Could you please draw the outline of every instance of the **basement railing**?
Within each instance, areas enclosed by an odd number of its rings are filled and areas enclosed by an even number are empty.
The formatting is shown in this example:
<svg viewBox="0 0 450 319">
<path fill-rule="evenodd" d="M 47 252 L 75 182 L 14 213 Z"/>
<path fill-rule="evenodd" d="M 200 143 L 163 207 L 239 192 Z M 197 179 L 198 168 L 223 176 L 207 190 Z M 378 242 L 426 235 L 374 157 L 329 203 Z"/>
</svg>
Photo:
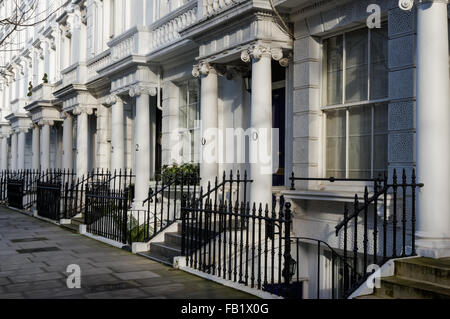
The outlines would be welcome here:
<svg viewBox="0 0 450 319">
<path fill-rule="evenodd" d="M 385 177 L 381 185 L 375 187 L 373 195 L 369 197 L 369 190 L 365 188 L 362 206 L 359 197 L 355 195 L 353 206 L 349 209 L 348 205 L 345 205 L 344 218 L 336 227 L 336 236 L 340 236 L 343 242 L 343 248 L 344 262 L 352 258 L 353 269 L 351 281 L 353 285 L 346 290 L 346 295 L 349 295 L 367 279 L 373 273 L 368 271 L 369 262 L 372 265 L 382 265 L 389 260 L 394 258 L 416 256 L 415 238 L 416 224 L 416 191 L 425 185 L 421 183 L 417 183 L 416 179 L 415 170 L 413 170 L 409 182 L 404 169 L 399 182 L 396 169 L 393 173 L 392 183 Z M 390 194 L 392 199 L 391 206 L 388 212 L 387 198 Z M 382 213 L 379 217 L 379 204 L 382 204 Z M 349 276 L 348 271 L 343 274 Z"/>
</svg>

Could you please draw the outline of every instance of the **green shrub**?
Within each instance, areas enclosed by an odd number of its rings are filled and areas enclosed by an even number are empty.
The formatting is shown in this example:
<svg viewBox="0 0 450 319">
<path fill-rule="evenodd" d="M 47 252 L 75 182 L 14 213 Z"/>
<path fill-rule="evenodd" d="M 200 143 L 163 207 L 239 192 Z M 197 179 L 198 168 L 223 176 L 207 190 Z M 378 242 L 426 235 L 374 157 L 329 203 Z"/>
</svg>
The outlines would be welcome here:
<svg viewBox="0 0 450 319">
<path fill-rule="evenodd" d="M 161 176 L 159 180 L 165 184 L 169 183 L 175 179 L 176 179 L 176 184 L 179 185 L 183 183 L 191 185 L 198 183 L 199 171 L 199 165 L 190 163 L 186 163 L 181 165 L 175 164 L 170 166 L 166 165 L 163 166 Z"/>
</svg>

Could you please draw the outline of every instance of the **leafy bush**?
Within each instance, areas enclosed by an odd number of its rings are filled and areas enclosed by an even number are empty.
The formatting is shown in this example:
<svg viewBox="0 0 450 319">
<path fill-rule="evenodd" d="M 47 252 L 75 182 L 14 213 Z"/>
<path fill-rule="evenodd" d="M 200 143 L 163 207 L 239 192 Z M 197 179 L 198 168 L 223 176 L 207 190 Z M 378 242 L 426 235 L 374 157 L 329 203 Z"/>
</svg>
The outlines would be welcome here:
<svg viewBox="0 0 450 319">
<path fill-rule="evenodd" d="M 187 184 L 192 185 L 198 183 L 199 171 L 199 166 L 195 164 L 190 163 L 186 163 L 181 165 L 174 164 L 170 166 L 166 165 L 163 166 L 160 180 L 165 184 L 169 183 L 175 179 L 177 185 L 183 184 Z"/>
</svg>

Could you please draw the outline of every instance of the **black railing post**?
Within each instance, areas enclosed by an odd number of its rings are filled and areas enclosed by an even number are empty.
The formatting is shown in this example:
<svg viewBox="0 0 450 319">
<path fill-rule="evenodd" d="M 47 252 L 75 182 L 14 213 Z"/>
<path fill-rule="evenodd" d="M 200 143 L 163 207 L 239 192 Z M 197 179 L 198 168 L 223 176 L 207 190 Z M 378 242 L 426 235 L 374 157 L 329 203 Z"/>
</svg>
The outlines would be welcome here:
<svg viewBox="0 0 450 319">
<path fill-rule="evenodd" d="M 407 192 L 406 191 L 407 185 L 407 181 L 405 169 L 403 169 L 402 176 L 402 256 L 405 257 L 406 255 L 406 224 L 407 220 L 406 219 L 406 196 Z"/>
<path fill-rule="evenodd" d="M 122 199 L 122 205 L 123 203 L 122 211 L 123 217 L 122 215 L 123 228 L 123 232 L 122 236 L 123 236 L 122 240 L 123 244 L 127 244 L 127 228 L 128 220 L 127 216 L 128 210 L 128 190 L 124 190 L 124 195 Z M 130 232 L 130 238 L 131 236 L 131 230 Z M 131 237 L 130 239 L 130 245 L 131 243 Z"/>
<path fill-rule="evenodd" d="M 397 180 L 397 174 L 396 169 L 394 169 L 393 178 L 393 186 L 392 184 L 393 190 L 393 222 L 392 220 L 393 226 L 393 246 L 392 248 L 393 252 L 392 256 L 395 257 L 397 256 L 397 191 L 398 187 Z"/>
<path fill-rule="evenodd" d="M 186 208 L 187 200 L 187 196 L 186 194 L 182 194 L 181 209 L 182 230 L 181 233 L 182 238 L 181 243 L 181 248 L 182 256 L 186 256 L 186 212 L 187 206 Z"/>
<path fill-rule="evenodd" d="M 285 292 L 287 296 L 288 294 L 291 277 L 292 276 L 291 271 L 291 264 L 293 261 L 291 255 L 291 239 L 290 235 L 292 219 L 291 210 L 291 203 L 286 201 L 285 208 L 284 216 L 285 222 L 285 231 L 284 236 L 285 240 L 284 245 L 284 268 L 283 275 L 285 283 Z M 284 209 L 281 206 L 280 209 Z M 282 234 L 279 235 L 282 236 Z"/>
<path fill-rule="evenodd" d="M 348 286 L 348 259 L 348 249 L 347 245 L 348 227 L 348 220 L 347 222 L 348 216 L 348 209 L 347 202 L 344 207 L 344 222 L 345 220 L 344 227 L 344 271 L 343 275 L 344 285 L 344 291 L 347 291 L 349 287 Z"/>
<path fill-rule="evenodd" d="M 412 172 L 411 182 L 412 188 L 412 201 L 411 222 L 411 237 L 412 235 L 411 242 L 412 251 L 411 249 L 411 255 L 414 256 L 416 255 L 415 241 L 416 211 L 416 206 L 415 208 L 416 202 L 416 186 L 417 188 L 416 181 L 416 176 L 415 169 L 413 169 Z"/>
<path fill-rule="evenodd" d="M 318 244 L 317 247 L 317 284 L 316 288 L 317 290 L 317 299 L 320 299 L 320 279 L 321 273 L 320 269 L 321 253 L 320 255 L 321 249 L 321 242 L 319 241 L 316 243 Z"/>
<path fill-rule="evenodd" d="M 359 205 L 358 196 L 356 193 L 354 203 L 354 233 L 353 254 L 353 277 L 354 275 L 353 281 L 356 282 L 357 280 L 357 276 L 358 256 L 358 223 Z"/>
<path fill-rule="evenodd" d="M 368 189 L 369 188 L 365 187 L 364 198 L 364 229 L 363 244 L 364 254 L 363 258 L 364 272 L 366 271 L 368 263 L 368 205 L 369 201 L 368 197 L 369 197 L 368 193 Z"/>
</svg>

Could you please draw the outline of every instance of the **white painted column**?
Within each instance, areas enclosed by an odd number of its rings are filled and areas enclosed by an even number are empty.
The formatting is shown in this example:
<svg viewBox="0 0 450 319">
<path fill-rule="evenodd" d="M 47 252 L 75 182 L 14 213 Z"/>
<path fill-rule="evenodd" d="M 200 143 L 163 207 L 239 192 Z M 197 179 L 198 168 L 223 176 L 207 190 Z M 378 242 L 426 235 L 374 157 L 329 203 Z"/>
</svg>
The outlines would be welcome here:
<svg viewBox="0 0 450 319">
<path fill-rule="evenodd" d="M 150 176 L 150 163 L 151 153 L 155 150 L 151 150 L 150 145 L 150 95 L 156 96 L 156 89 L 152 88 L 136 87 L 131 89 L 129 93 L 131 97 L 136 97 L 135 131 L 135 172 L 136 176 L 135 181 L 135 192 L 134 205 L 137 207 L 141 206 L 143 202 L 148 196 Z"/>
<path fill-rule="evenodd" d="M 111 171 L 119 170 L 123 170 L 125 167 L 125 150 L 124 127 L 124 116 L 123 101 L 119 96 L 115 96 L 111 98 Z"/>
<path fill-rule="evenodd" d="M 450 256 L 450 142 L 449 60 L 447 3 L 440 1 L 430 1 L 418 5 L 417 46 L 417 169 L 418 181 L 426 184 L 418 193 L 417 253 L 421 255 L 438 258 Z"/>
<path fill-rule="evenodd" d="M 73 119 L 70 113 L 64 113 L 63 136 L 63 160 L 62 168 L 68 170 L 73 170 Z"/>
<path fill-rule="evenodd" d="M 17 163 L 17 168 L 18 170 L 22 170 L 25 169 L 25 135 L 27 131 L 26 129 L 20 129 L 18 134 Z"/>
<path fill-rule="evenodd" d="M 216 177 L 221 176 L 218 171 L 219 166 L 218 164 L 219 160 L 218 155 L 219 155 L 217 130 L 218 128 L 218 78 L 216 70 L 206 63 L 200 65 L 201 81 L 201 120 L 202 128 L 201 151 L 200 176 L 202 179 L 202 185 L 207 188 L 208 182 L 214 183 Z"/>
<path fill-rule="evenodd" d="M 2 137 L 1 142 L 1 154 L 2 152 L 1 161 L 1 170 L 7 170 L 8 168 L 8 142 L 8 138 L 6 135 Z"/>
<path fill-rule="evenodd" d="M 89 148 L 88 137 L 88 115 L 92 114 L 92 110 L 84 107 L 78 107 L 73 113 L 78 116 L 77 119 L 77 147 L 76 164 L 77 176 L 80 178 L 87 176 L 89 168 L 89 153 L 88 146 Z"/>
<path fill-rule="evenodd" d="M 33 129 L 32 142 L 32 166 L 33 170 L 39 170 L 40 168 L 40 129 L 39 125 L 35 124 Z"/>
<path fill-rule="evenodd" d="M 271 49 L 257 45 L 250 50 L 252 57 L 252 76 L 251 99 L 250 122 L 251 133 L 249 150 L 250 158 L 250 176 L 253 181 L 250 192 L 250 200 L 258 205 L 262 203 L 264 206 L 267 202 L 271 208 L 272 196 L 272 176 L 273 172 L 272 163 L 272 72 L 271 68 L 272 58 Z"/>
<path fill-rule="evenodd" d="M 46 170 L 50 169 L 50 127 L 53 123 L 50 121 L 42 121 L 41 126 L 42 124 L 41 141 L 41 168 L 42 170 Z"/>
<path fill-rule="evenodd" d="M 16 132 L 13 132 L 11 135 L 11 170 L 15 171 L 16 169 L 17 171 L 17 159 L 18 153 L 17 155 L 18 147 L 18 137 Z"/>
</svg>

